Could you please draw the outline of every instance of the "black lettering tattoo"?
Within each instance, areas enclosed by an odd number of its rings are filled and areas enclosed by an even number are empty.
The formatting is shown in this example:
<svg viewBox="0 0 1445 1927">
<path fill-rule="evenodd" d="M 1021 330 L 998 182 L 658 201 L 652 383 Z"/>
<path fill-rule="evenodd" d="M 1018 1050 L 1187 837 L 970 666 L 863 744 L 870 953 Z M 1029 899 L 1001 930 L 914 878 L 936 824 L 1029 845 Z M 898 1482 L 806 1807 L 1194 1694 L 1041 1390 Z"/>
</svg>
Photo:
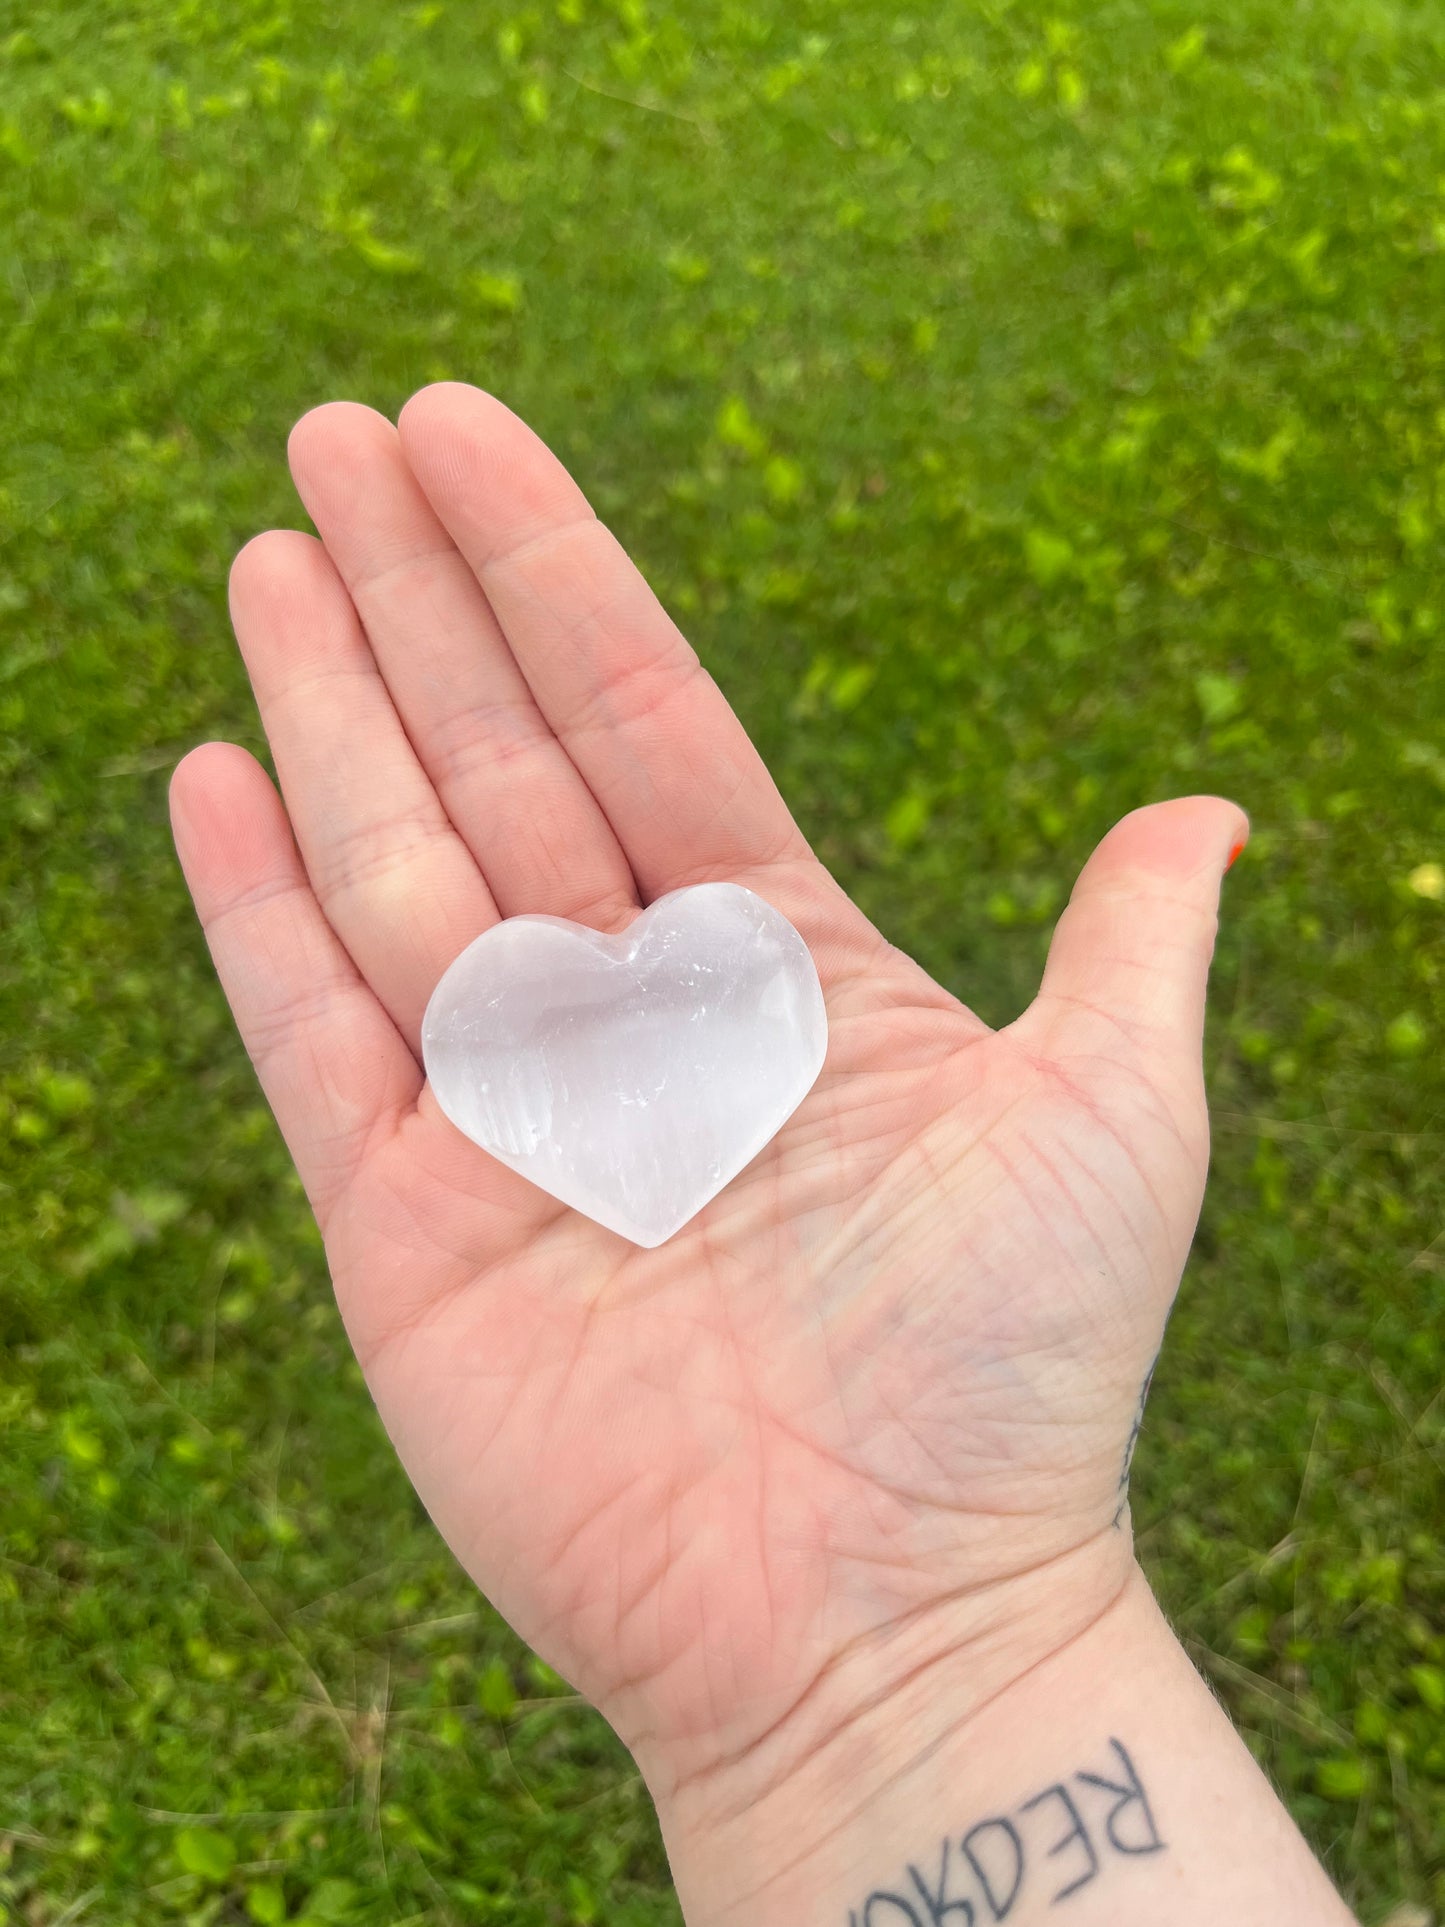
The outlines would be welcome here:
<svg viewBox="0 0 1445 1927">
<path fill-rule="evenodd" d="M 1125 1786 L 1099 1775 L 1081 1771 L 1075 1775 L 1079 1781 L 1120 1796 L 1105 1818 L 1105 1830 L 1110 1843 L 1118 1853 L 1129 1855 L 1151 1854 L 1165 1850 L 1152 1810 L 1128 1751 L 1117 1738 L 1111 1738 L 1110 1743 L 1128 1777 Z M 1144 1831 L 1142 1838 L 1132 1842 L 1121 1838 L 1116 1828 L 1119 1816 L 1132 1807 L 1137 1807 Z"/>
<path fill-rule="evenodd" d="M 1056 1783 L 1023 1804 L 1020 1811 L 1027 1812 L 1051 1798 L 1057 1798 L 1064 1807 L 1072 1823 L 1068 1831 L 1048 1849 L 1048 1857 L 1052 1858 L 1063 1852 L 1076 1841 L 1083 1847 L 1088 1859 L 1088 1870 L 1053 1895 L 1051 1904 L 1057 1903 L 1093 1880 L 1099 1872 L 1098 1857 L 1081 1815 L 1071 1795 L 1062 1783 Z"/>
<path fill-rule="evenodd" d="M 1024 1851 L 1018 1831 L 1008 1818 L 998 1817 L 980 1822 L 970 1829 L 961 1842 L 962 1851 L 978 1881 L 994 1922 L 1002 1922 L 1008 1916 L 1022 1884 L 1024 1869 Z M 996 1888 L 994 1878 L 999 1871 L 996 1865 L 991 1876 L 986 1861 L 974 1845 L 983 1836 L 995 1832 L 1003 1834 L 1013 1861 L 1011 1880 L 1006 1896 L 1000 1893 L 1002 1882 Z M 994 1858 L 991 1848 L 987 1858 Z"/>
<path fill-rule="evenodd" d="M 1127 1490 L 1136 1447 L 1142 1428 L 1146 1404 L 1159 1356 L 1157 1352 L 1143 1380 L 1131 1429 L 1126 1444 L 1117 1489 L 1119 1501 L 1112 1523 L 1115 1529 L 1119 1528 L 1127 1507 Z"/>
<path fill-rule="evenodd" d="M 908 1872 L 928 1911 L 930 1927 L 945 1927 L 945 1923 L 951 1920 L 963 1927 L 974 1927 L 975 1911 L 972 1901 L 963 1897 L 948 1897 L 949 1869 L 951 1842 L 946 1838 L 943 1844 L 939 1877 L 936 1893 L 916 1866 L 910 1865 Z"/>
<path fill-rule="evenodd" d="M 1136 1763 L 1121 1739 L 1109 1738 L 1113 1762 L 1105 1772 L 1080 1768 L 1052 1783 L 1008 1811 L 975 1820 L 961 1835 L 950 1832 L 937 1847 L 937 1879 L 910 1861 L 903 1882 L 870 1892 L 860 1911 L 850 1908 L 847 1927 L 984 1927 L 1007 1920 L 1042 1863 L 1072 1853 L 1072 1877 L 1050 1894 L 1045 1905 L 1056 1906 L 1102 1875 L 1115 1855 L 1128 1862 L 1167 1850 Z M 1067 1828 L 1060 1835 L 1044 1820 L 1044 1832 L 1033 1822 L 1021 1827 L 1018 1822 L 1047 1808 L 1050 1802 L 1059 1807 Z"/>
</svg>

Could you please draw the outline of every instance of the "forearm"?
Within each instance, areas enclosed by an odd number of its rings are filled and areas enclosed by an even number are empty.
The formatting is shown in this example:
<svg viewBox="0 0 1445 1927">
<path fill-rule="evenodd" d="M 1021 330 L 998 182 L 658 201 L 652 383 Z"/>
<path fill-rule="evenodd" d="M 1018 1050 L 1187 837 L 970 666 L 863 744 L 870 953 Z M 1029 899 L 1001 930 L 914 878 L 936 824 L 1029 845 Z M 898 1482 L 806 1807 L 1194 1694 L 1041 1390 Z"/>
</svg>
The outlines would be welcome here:
<svg viewBox="0 0 1445 1927">
<path fill-rule="evenodd" d="M 1223 1920 L 1246 1927 L 1347 1927 L 1352 1918 L 1213 1696 L 1186 1658 L 1143 1581 L 1136 1575 L 1113 1607 L 1084 1634 L 960 1720 L 951 1718 L 942 1681 L 932 1731 L 901 1734 L 873 1715 L 870 1732 L 851 1731 L 831 1813 L 818 1811 L 818 1781 L 793 1811 L 787 1786 L 742 1813 L 684 1798 L 661 1811 L 687 1927 L 991 1927 L 1067 1920 L 1072 1927 L 1215 1927 Z"/>
</svg>

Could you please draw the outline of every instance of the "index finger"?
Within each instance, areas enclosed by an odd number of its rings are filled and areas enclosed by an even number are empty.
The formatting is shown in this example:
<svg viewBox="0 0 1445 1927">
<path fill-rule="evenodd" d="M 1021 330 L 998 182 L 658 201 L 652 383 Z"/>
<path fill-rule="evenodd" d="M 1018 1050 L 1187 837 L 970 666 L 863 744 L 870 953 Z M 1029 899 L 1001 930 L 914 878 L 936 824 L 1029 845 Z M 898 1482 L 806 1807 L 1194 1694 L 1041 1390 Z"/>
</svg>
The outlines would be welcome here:
<svg viewBox="0 0 1445 1927">
<path fill-rule="evenodd" d="M 418 392 L 403 408 L 398 425 L 407 457 L 430 502 L 478 577 L 539 706 L 605 812 L 646 898 L 685 884 L 758 872 L 810 858 L 810 851 L 761 758 L 719 688 L 564 466 L 531 429 L 497 399 L 464 383 L 441 383 Z"/>
</svg>

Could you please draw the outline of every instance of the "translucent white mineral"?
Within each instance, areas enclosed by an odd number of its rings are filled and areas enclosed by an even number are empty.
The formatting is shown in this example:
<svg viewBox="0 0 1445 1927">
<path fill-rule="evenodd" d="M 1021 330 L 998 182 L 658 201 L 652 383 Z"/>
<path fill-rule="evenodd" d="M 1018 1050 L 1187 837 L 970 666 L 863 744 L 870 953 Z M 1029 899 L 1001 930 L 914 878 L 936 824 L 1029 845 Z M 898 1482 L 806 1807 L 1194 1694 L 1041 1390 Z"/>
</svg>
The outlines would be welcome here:
<svg viewBox="0 0 1445 1927">
<path fill-rule="evenodd" d="M 657 1247 L 683 1226 L 767 1145 L 806 1095 L 822 1068 L 827 1038 L 824 1000 L 810 952 L 790 921 L 759 896 L 735 884 L 708 882 L 654 900 L 621 935 L 605 935 L 560 918 L 523 914 L 483 932 L 447 969 L 429 1001 L 421 1032 L 426 1072 L 443 1113 L 469 1138 L 549 1194 L 642 1247 Z"/>
</svg>

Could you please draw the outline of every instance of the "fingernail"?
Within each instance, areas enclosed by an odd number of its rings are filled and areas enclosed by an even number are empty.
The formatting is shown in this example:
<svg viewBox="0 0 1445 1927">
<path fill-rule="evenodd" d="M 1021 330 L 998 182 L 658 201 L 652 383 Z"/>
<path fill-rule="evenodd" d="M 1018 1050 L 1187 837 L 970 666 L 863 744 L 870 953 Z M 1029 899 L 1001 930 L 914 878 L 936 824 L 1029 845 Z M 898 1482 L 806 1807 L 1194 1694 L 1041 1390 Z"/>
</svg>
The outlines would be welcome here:
<svg viewBox="0 0 1445 1927">
<path fill-rule="evenodd" d="M 1233 846 L 1230 852 L 1226 866 L 1226 871 L 1232 867 L 1245 848 L 1246 839 L 1240 839 Z"/>
</svg>

